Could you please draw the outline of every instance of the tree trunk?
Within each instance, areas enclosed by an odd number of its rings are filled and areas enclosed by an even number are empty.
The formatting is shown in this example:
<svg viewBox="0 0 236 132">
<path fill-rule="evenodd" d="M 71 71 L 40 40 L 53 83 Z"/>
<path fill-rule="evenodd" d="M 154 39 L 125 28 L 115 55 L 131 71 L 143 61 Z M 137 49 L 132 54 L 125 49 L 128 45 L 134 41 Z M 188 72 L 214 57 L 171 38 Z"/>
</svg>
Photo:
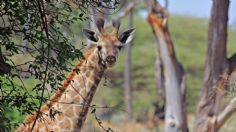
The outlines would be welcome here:
<svg viewBox="0 0 236 132">
<path fill-rule="evenodd" d="M 159 42 L 157 40 L 156 42 L 156 53 L 155 68 L 155 75 L 157 91 L 159 94 L 159 95 L 163 96 L 160 98 L 163 99 L 165 98 L 165 93 L 164 80 L 165 82 L 164 77 L 164 73 L 162 61 L 160 55 L 160 49 L 157 43 Z"/>
<path fill-rule="evenodd" d="M 160 55 L 160 49 L 157 39 L 155 42 L 156 52 L 155 69 L 155 79 L 156 87 L 158 95 L 156 102 L 154 104 L 155 109 L 153 117 L 153 121 L 155 124 L 158 123 L 159 120 L 164 120 L 165 116 L 165 104 L 166 106 L 165 97 L 165 88 L 164 81 L 165 83 L 164 77 L 164 73 L 163 64 Z"/>
<path fill-rule="evenodd" d="M 88 25 L 88 26 L 90 29 L 94 29 L 97 33 L 98 32 L 95 24 L 97 22 L 95 22 L 98 18 L 102 18 L 102 19 L 106 20 L 108 15 L 106 14 L 109 14 L 109 10 L 105 8 L 103 8 L 100 10 L 99 10 L 95 8 L 93 7 L 95 6 L 89 6 L 89 10 L 88 8 L 90 16 L 89 18 Z M 88 49 L 94 45 L 88 40 L 87 39 L 87 44 L 86 48 Z"/>
<path fill-rule="evenodd" d="M 157 2 L 150 4 L 149 7 L 153 7 L 151 12 L 149 13 L 148 17 L 148 21 L 153 30 L 155 37 L 158 41 L 159 42 L 160 54 L 161 59 L 163 64 L 164 74 L 164 78 L 165 82 L 164 82 L 166 97 L 165 121 L 165 131 L 168 132 L 180 132 L 178 131 L 184 132 L 188 131 L 187 128 L 187 124 L 184 101 L 184 95 L 183 84 L 183 80 L 184 74 L 182 66 L 179 64 L 177 58 L 176 58 L 174 49 L 172 41 L 168 30 L 167 19 L 167 11 Z"/>
<path fill-rule="evenodd" d="M 132 81 L 131 76 L 131 50 L 132 42 L 128 43 L 130 44 L 126 44 L 125 49 L 125 55 L 126 53 L 125 62 L 124 81 L 124 85 L 125 91 L 124 89 L 125 101 L 125 107 L 127 114 L 127 120 L 131 120 L 132 118 L 132 84 L 131 79 Z M 133 22 L 133 13 L 132 8 L 131 10 L 128 17 L 128 24 L 129 28 L 132 28 Z"/>
<path fill-rule="evenodd" d="M 89 20 L 87 21 L 88 23 L 88 29 L 94 29 L 95 31 L 96 28 L 95 23 L 94 25 L 96 18 L 95 17 L 96 13 L 97 13 L 93 7 L 89 7 L 88 11 L 89 9 L 89 12 L 90 16 L 89 14 Z M 93 44 L 88 40 L 87 39 L 86 47 L 88 50 L 91 46 L 92 47 Z"/>
<path fill-rule="evenodd" d="M 227 30 L 228 12 L 229 4 L 229 0 L 213 0 L 213 4 L 211 12 L 211 16 L 208 34 L 208 46 L 207 57 L 205 66 L 205 70 L 203 84 L 200 99 L 197 107 L 196 114 L 196 118 L 195 123 L 194 130 L 198 132 L 208 132 L 215 131 L 219 130 L 218 125 L 216 118 L 219 114 L 220 110 L 220 104 L 223 98 L 225 89 L 225 80 L 229 76 L 231 71 L 229 62 L 226 56 Z"/>
<path fill-rule="evenodd" d="M 23 49 L 23 53 L 26 53 L 28 50 L 29 45 L 30 33 L 31 35 L 30 26 L 30 14 L 26 15 L 29 17 L 26 18 L 26 22 L 23 27 L 25 28 L 23 28 L 24 34 L 24 36 L 22 44 Z"/>
<path fill-rule="evenodd" d="M 4 58 L 1 51 L 1 46 L 0 49 L 0 75 L 3 75 L 11 72 L 11 66 L 5 62 Z"/>
</svg>

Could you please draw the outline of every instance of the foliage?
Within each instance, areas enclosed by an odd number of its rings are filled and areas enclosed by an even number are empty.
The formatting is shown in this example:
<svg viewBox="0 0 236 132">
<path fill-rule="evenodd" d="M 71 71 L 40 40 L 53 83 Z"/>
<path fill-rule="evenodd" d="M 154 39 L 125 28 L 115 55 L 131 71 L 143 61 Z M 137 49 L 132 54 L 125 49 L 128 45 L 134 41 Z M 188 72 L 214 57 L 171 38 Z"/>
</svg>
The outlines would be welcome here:
<svg viewBox="0 0 236 132">
<path fill-rule="evenodd" d="M 170 21 L 169 21 L 171 33 L 176 50 L 177 56 L 186 69 L 187 77 L 187 98 L 188 112 L 192 113 L 194 112 L 199 93 L 203 75 L 204 63 L 206 53 L 207 41 L 207 31 L 208 21 L 205 19 L 198 19 L 187 16 L 179 16 L 171 15 Z M 157 99 L 154 75 L 155 47 L 153 44 L 153 34 L 146 21 L 136 17 L 134 21 L 134 26 L 136 30 L 134 42 L 132 50 L 132 56 L 133 64 L 132 68 L 133 84 L 134 101 L 133 103 L 135 118 L 141 118 L 145 116 L 152 116 L 154 106 L 152 106 L 153 100 Z M 37 79 L 35 73 L 31 73 L 33 78 L 27 79 L 21 79 L 22 71 L 22 65 L 16 65 L 16 67 L 13 66 L 12 74 L 3 76 L 0 77 L 0 132 L 8 126 L 13 125 L 24 118 L 23 113 L 28 113 L 32 111 L 30 109 L 37 110 L 41 99 L 42 86 L 34 87 L 38 84 L 42 84 L 43 80 Z M 118 64 L 112 71 L 108 72 L 111 83 L 105 87 L 99 87 L 94 100 L 94 104 L 105 104 L 109 106 L 121 103 L 123 105 L 123 71 L 124 53 L 121 53 L 121 57 L 119 57 Z M 19 40 L 23 38 L 24 33 L 9 28 L 11 32 L 9 32 L 2 27 L 2 20 L 0 17 L 0 41 L 2 50 L 6 58 L 11 65 L 14 62 L 21 62 L 17 56 L 23 52 Z M 34 44 L 40 49 L 40 53 L 35 49 L 31 43 L 30 44 L 28 52 L 34 55 L 32 58 L 38 56 L 41 53 L 45 53 L 46 50 L 41 49 L 41 45 L 43 45 L 47 48 L 57 47 L 57 49 L 64 50 L 65 46 L 69 46 L 74 47 L 69 39 L 74 36 L 65 37 L 63 34 L 59 34 L 64 37 L 62 38 L 67 40 L 68 45 L 63 46 L 61 43 L 50 43 L 51 47 L 39 40 Z M 236 41 L 235 37 L 235 32 L 229 31 L 229 44 L 228 48 L 229 54 L 228 56 L 232 55 L 235 48 L 234 42 Z M 10 54 L 2 44 L 3 37 L 8 36 L 8 46 L 15 46 L 19 53 Z M 71 12 L 64 9 L 60 12 L 67 13 L 69 18 L 74 17 L 80 19 L 79 14 L 83 14 L 82 18 L 87 18 L 84 13 L 72 10 Z M 63 73 L 68 70 L 63 69 L 61 72 L 60 68 L 46 75 L 50 75 L 52 79 L 58 77 L 59 80 L 64 78 L 58 74 L 59 72 Z M 26 67 L 26 72 L 28 69 L 30 64 L 38 66 L 41 70 L 43 75 L 45 61 L 43 64 L 35 63 L 39 61 L 33 61 L 24 65 L 23 68 Z M 124 118 L 118 116 L 124 115 L 124 112 L 119 113 L 119 111 L 114 110 L 112 114 L 115 112 L 116 116 L 112 116 L 110 119 L 114 122 Z M 53 58 L 50 53 L 51 60 L 55 59 L 55 63 L 49 63 L 49 70 L 61 66 L 57 59 Z M 70 64 L 70 58 L 64 54 L 71 54 L 71 51 L 58 55 L 68 64 Z M 63 23 L 54 22 L 54 26 L 58 27 L 56 30 L 60 33 Z M 7 1 L 1 1 L 1 10 L 0 15 L 3 16 L 3 2 L 18 2 L 18 0 L 11 0 Z M 72 29 L 80 33 L 77 22 L 73 24 Z M 39 25 L 36 29 L 34 23 L 31 27 L 31 32 L 37 29 L 40 34 L 41 32 Z M 33 14 L 34 19 L 36 19 L 42 24 L 41 19 L 39 19 L 38 12 L 36 11 L 37 14 Z M 22 30 L 26 20 L 24 19 L 21 26 L 19 23 L 19 30 Z M 89 127 L 93 132 L 94 130 L 89 123 Z M 65 65 L 69 70 L 71 65 Z M 236 124 L 232 121 L 230 127 Z M 43 37 L 46 38 L 45 33 L 43 33 Z M 49 85 L 53 80 L 47 82 Z M 58 80 L 55 85 L 59 85 Z M 91 119 L 94 120 L 93 113 Z M 12 122 L 9 117 L 16 122 Z M 11 35 L 3 35 L 7 33 Z M 44 58 L 47 60 L 46 54 Z M 24 18 L 27 18 L 26 13 Z M 125 122 L 130 127 L 131 125 Z M 19 20 L 17 18 L 12 20 Z M 232 127 L 231 131 L 235 129 Z M 57 35 L 52 34 L 56 37 Z"/>
<path fill-rule="evenodd" d="M 6 115 L 7 111 L 17 110 L 21 112 L 21 114 L 28 114 L 34 111 L 38 111 L 42 104 L 47 100 L 50 93 L 54 91 L 60 86 L 60 82 L 65 79 L 64 73 L 70 71 L 72 67 L 71 62 L 76 59 L 81 59 L 83 56 L 81 49 L 76 49 L 71 40 L 74 36 L 72 34 L 66 35 L 61 32 L 65 24 L 69 25 L 78 20 L 83 21 L 87 20 L 86 10 L 90 5 L 97 9 L 102 8 L 116 8 L 118 2 L 109 0 L 97 2 L 92 0 L 82 1 L 77 1 L 74 4 L 78 6 L 73 10 L 70 4 L 62 1 L 54 0 L 38 0 L 34 1 L 24 0 L 5 0 L 0 2 L 0 50 L 5 62 L 11 66 L 11 72 L 0 77 L 0 131 L 10 130 L 16 126 L 18 122 L 12 122 Z M 31 77 L 34 83 L 29 88 L 25 84 L 25 80 L 21 78 L 23 75 L 27 77 Z M 22 60 L 11 59 L 21 54 L 28 55 L 30 59 Z M 23 45 L 25 41 L 30 45 Z M 50 92 L 46 86 L 50 86 Z M 21 44 L 21 39 L 23 39 L 23 43 Z"/>
</svg>

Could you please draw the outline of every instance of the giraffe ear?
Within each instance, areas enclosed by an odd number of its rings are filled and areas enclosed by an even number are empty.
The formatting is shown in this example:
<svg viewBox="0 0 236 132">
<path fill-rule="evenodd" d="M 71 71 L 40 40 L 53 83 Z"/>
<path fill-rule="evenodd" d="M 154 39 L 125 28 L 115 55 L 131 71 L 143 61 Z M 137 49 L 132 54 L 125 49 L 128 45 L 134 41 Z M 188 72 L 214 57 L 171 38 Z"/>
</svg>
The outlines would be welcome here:
<svg viewBox="0 0 236 132">
<path fill-rule="evenodd" d="M 96 38 L 96 33 L 93 31 L 87 29 L 83 29 L 83 35 L 89 40 L 93 42 L 97 42 L 98 40 L 97 36 Z"/>
<path fill-rule="evenodd" d="M 121 33 L 118 38 L 120 42 L 124 44 L 129 43 L 132 39 L 133 38 L 132 34 L 133 34 L 135 29 L 133 28 L 128 30 L 127 30 Z"/>
</svg>

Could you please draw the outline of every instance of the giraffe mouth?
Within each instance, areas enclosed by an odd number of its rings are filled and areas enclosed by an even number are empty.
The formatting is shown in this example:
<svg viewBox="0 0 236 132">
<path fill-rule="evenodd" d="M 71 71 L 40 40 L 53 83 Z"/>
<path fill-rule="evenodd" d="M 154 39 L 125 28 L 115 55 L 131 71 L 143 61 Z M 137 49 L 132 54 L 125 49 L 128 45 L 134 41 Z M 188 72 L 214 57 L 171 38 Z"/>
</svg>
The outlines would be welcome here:
<svg viewBox="0 0 236 132">
<path fill-rule="evenodd" d="M 115 64 L 115 62 L 110 63 L 112 62 L 106 62 L 106 65 L 109 67 L 113 67 Z"/>
<path fill-rule="evenodd" d="M 107 67 L 113 67 L 114 66 L 116 62 L 113 62 L 105 61 Z"/>
</svg>

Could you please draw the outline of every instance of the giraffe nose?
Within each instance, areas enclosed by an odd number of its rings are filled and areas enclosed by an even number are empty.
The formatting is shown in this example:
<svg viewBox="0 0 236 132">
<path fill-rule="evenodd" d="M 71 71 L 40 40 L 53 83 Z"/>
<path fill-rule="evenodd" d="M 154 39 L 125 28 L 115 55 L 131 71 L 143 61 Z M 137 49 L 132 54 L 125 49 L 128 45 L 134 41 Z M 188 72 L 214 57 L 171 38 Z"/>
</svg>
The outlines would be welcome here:
<svg viewBox="0 0 236 132">
<path fill-rule="evenodd" d="M 106 61 L 111 64 L 115 63 L 116 61 L 116 57 L 114 56 L 107 56 Z"/>
</svg>

